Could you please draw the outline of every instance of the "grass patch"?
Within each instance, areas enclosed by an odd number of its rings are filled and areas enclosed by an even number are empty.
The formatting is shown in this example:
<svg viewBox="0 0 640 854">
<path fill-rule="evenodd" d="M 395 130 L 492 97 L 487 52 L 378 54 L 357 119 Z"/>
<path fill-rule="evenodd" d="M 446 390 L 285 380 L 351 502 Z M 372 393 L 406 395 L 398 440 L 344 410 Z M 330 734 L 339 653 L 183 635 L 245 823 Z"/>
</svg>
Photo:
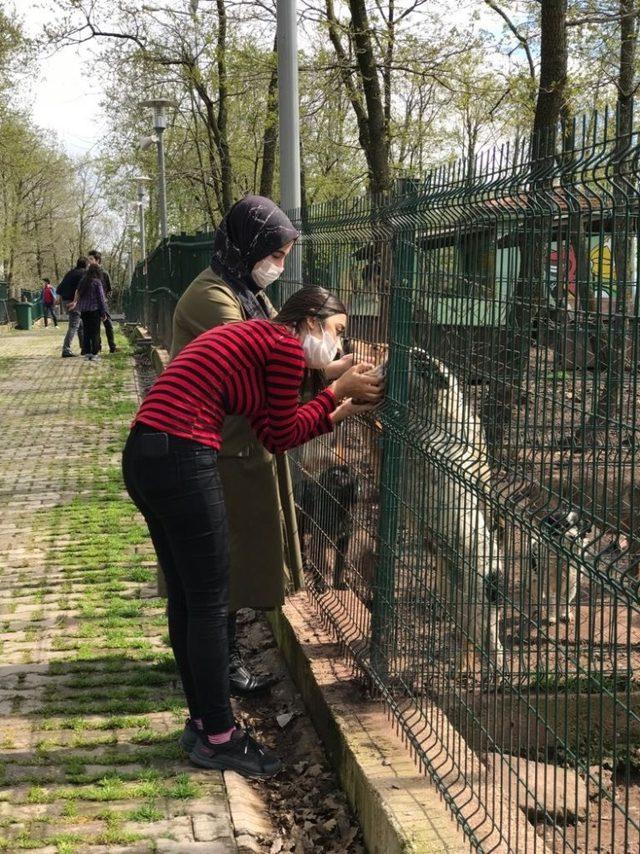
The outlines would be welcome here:
<svg viewBox="0 0 640 854">
<path fill-rule="evenodd" d="M 177 776 L 174 783 L 167 791 L 167 796 L 174 799 L 187 799 L 196 798 L 200 795 L 201 789 L 187 774 L 182 774 Z"/>
<path fill-rule="evenodd" d="M 162 812 L 157 807 L 155 801 L 151 800 L 141 805 L 127 814 L 127 818 L 131 821 L 140 822 L 153 822 L 161 820 L 164 817 Z"/>
<path fill-rule="evenodd" d="M 36 743 L 23 785 L 18 791 L 3 790 L 7 800 L 36 805 L 57 804 L 46 822 L 26 822 L 21 836 L 14 836 L 22 827 L 13 822 L 0 832 L 0 851 L 16 851 L 48 846 L 60 854 L 70 854 L 89 845 L 124 846 L 142 838 L 125 830 L 124 821 L 152 823 L 165 818 L 161 808 L 165 799 L 189 800 L 200 795 L 201 787 L 186 774 L 175 775 L 175 764 L 183 757 L 177 743 L 178 721 L 184 714 L 183 696 L 176 688 L 176 667 L 169 649 L 158 648 L 167 628 L 163 602 L 149 596 L 149 586 L 155 582 L 155 559 L 148 532 L 124 490 L 118 459 L 135 407 L 129 389 L 131 362 L 126 350 L 109 358 L 106 368 L 87 375 L 79 410 L 80 434 L 87 437 L 83 460 L 72 459 L 60 490 L 71 491 L 76 497 L 47 511 L 37 532 L 48 545 L 45 564 L 49 573 L 47 584 L 35 583 L 26 570 L 12 603 L 13 612 L 26 601 L 36 606 L 22 632 L 26 641 L 37 641 L 40 624 L 57 604 L 60 609 L 52 639 L 57 661 L 50 661 L 38 714 L 29 715 Z M 176 732 L 154 731 L 151 714 L 165 711 L 176 716 Z M 96 809 L 105 829 L 97 834 L 62 833 L 95 820 Z M 16 693 L 12 701 L 17 713 L 22 699 Z M 118 744 L 118 731 L 132 730 L 121 738 L 126 745 Z M 129 813 L 119 811 L 123 801 Z"/>
</svg>

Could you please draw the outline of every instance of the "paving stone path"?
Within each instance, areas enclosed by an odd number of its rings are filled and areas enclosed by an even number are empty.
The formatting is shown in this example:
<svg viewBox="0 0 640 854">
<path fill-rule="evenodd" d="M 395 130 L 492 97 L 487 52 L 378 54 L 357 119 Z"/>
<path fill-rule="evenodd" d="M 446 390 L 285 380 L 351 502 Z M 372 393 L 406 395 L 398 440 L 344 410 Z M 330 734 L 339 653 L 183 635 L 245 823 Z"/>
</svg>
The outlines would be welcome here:
<svg viewBox="0 0 640 854">
<path fill-rule="evenodd" d="M 145 528 L 123 491 L 119 468 L 121 448 L 136 401 L 133 361 L 121 337 L 122 351 L 96 363 L 60 358 L 63 327 L 0 332 L 0 851 L 36 850 L 42 854 L 173 852 L 220 854 L 237 850 L 221 775 L 191 768 L 176 745 L 185 715 L 168 646 L 163 604 L 155 595 L 155 565 Z"/>
</svg>

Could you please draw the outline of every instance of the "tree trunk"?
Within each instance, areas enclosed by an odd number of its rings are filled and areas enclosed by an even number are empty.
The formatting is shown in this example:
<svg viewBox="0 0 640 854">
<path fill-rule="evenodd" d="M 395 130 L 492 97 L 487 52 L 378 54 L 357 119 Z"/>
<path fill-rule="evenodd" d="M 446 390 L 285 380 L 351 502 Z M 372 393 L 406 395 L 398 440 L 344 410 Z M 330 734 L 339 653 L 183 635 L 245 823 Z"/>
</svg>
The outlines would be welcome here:
<svg viewBox="0 0 640 854">
<path fill-rule="evenodd" d="M 368 122 L 368 145 L 369 149 L 367 159 L 370 166 L 370 188 L 375 193 L 384 192 L 390 189 L 391 183 L 389 164 L 389 138 L 385 120 L 383 100 L 373 46 L 373 37 L 364 0 L 350 0 L 349 4 L 352 20 L 352 34 L 358 68 L 367 110 Z"/>
<path fill-rule="evenodd" d="M 358 138 L 360 146 L 365 155 L 370 175 L 372 174 L 373 168 L 370 155 L 370 142 L 369 123 L 365 106 L 362 101 L 361 93 L 353 78 L 352 62 L 341 43 L 338 21 L 335 14 L 333 0 L 326 0 L 326 10 L 329 32 L 329 36 L 338 60 L 339 73 L 355 115 L 358 127 Z"/>
<path fill-rule="evenodd" d="M 479 129 L 479 123 L 468 116 L 466 120 L 466 126 L 467 142 L 465 155 L 466 163 L 465 175 L 467 182 L 471 183 L 475 180 L 476 162 L 476 151 Z"/>
<path fill-rule="evenodd" d="M 610 345 L 603 354 L 603 366 L 606 370 L 604 387 L 599 397 L 588 428 L 603 429 L 616 418 L 621 409 L 629 324 L 627 314 L 633 312 L 634 304 L 632 282 L 633 264 L 632 225 L 628 219 L 628 187 L 632 141 L 637 35 L 637 23 L 636 0 L 619 0 L 620 22 L 620 59 L 618 83 L 616 142 L 614 154 L 612 239 L 612 261 L 615 267 L 612 271 L 610 300 L 613 310 L 608 319 L 610 325 L 609 336 Z M 596 322 L 605 336 L 608 330 L 602 328 L 604 318 L 601 306 L 597 306 Z"/>
<path fill-rule="evenodd" d="M 43 256 L 39 230 L 39 225 L 37 221 L 34 224 L 34 242 L 35 244 L 34 249 L 36 261 L 36 267 L 38 275 L 38 280 L 41 282 L 43 278 Z"/>
<path fill-rule="evenodd" d="M 53 221 L 53 215 L 51 209 L 48 215 L 49 235 L 52 251 L 52 258 L 56 282 L 60 282 L 61 275 L 57 250 L 57 245 L 54 234 Z"/>
<path fill-rule="evenodd" d="M 229 211 L 234 202 L 233 174 L 228 137 L 228 98 L 226 41 L 227 37 L 227 18 L 224 0 L 216 0 L 218 19 L 217 54 L 218 80 L 218 116 L 217 120 L 219 137 L 219 150 L 221 173 L 221 184 L 223 207 L 223 212 Z"/>
<path fill-rule="evenodd" d="M 23 195 L 24 185 L 21 178 L 17 183 L 14 203 L 15 205 L 12 216 L 10 233 L 11 239 L 7 280 L 10 284 L 10 292 L 19 299 L 20 293 L 19 283 L 16 282 L 15 270 L 16 256 L 16 247 L 18 240 L 20 221 L 21 208 L 23 203 Z"/>
<path fill-rule="evenodd" d="M 200 174 L 200 183 L 202 183 L 204 199 L 210 227 L 216 222 L 216 216 L 211 197 L 211 188 L 209 182 L 209 177 L 213 185 L 213 176 L 210 174 L 213 170 L 213 152 L 212 139 L 209 132 L 207 148 L 207 153 L 209 169 L 206 167 L 200 140 L 200 131 L 199 133 L 200 122 L 206 126 L 206 122 L 196 104 L 194 93 L 194 87 L 190 81 L 189 89 L 191 113 L 193 125 L 193 135 Z"/>
<path fill-rule="evenodd" d="M 534 119 L 532 152 L 534 158 L 554 153 L 548 150 L 555 133 L 549 129 L 555 129 L 561 115 L 566 96 L 567 68 L 568 57 L 566 28 L 567 0 L 544 0 L 541 4 L 541 59 L 539 88 Z"/>
<path fill-rule="evenodd" d="M 259 190 L 261 196 L 272 197 L 275 171 L 276 154 L 278 137 L 278 79 L 277 56 L 277 38 L 275 38 L 273 49 L 272 68 L 267 95 L 267 106 L 263 139 L 263 151 Z"/>
<path fill-rule="evenodd" d="M 385 122 L 388 134 L 391 123 L 392 85 L 392 68 L 395 46 L 395 5 L 394 0 L 389 0 L 388 8 L 387 31 L 387 42 L 385 56 L 383 76 L 384 92 L 384 112 Z"/>
<path fill-rule="evenodd" d="M 513 401 L 521 385 L 528 363 L 533 334 L 538 323 L 544 298 L 543 285 L 544 256 L 546 251 L 541 235 L 550 232 L 548 218 L 553 216 L 552 207 L 547 203 L 548 212 L 538 213 L 534 203 L 531 216 L 523 220 L 518 237 L 521 257 L 519 274 L 509 304 L 503 340 L 499 349 L 497 369 L 492 374 L 484 411 L 485 426 L 488 443 L 494 452 L 504 440 L 504 434 L 511 420 Z M 565 103 L 568 60 L 566 30 L 567 0 L 544 0 L 541 4 L 541 52 L 540 77 L 530 152 L 531 160 L 530 182 L 535 191 L 550 185 L 554 163 L 556 129 Z"/>
</svg>

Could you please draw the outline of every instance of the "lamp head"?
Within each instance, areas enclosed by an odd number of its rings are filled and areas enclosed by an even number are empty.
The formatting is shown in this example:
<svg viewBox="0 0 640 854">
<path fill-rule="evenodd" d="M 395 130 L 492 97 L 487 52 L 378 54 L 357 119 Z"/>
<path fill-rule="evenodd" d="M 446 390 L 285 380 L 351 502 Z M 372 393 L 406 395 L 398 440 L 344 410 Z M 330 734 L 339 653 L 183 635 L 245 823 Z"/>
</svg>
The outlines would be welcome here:
<svg viewBox="0 0 640 854">
<path fill-rule="evenodd" d="M 140 102 L 140 107 L 150 107 L 153 109 L 154 119 L 154 128 L 161 133 L 166 129 L 168 123 L 167 114 L 167 110 L 169 107 L 176 106 L 174 101 L 167 99 L 160 98 L 158 99 L 151 99 Z"/>
</svg>

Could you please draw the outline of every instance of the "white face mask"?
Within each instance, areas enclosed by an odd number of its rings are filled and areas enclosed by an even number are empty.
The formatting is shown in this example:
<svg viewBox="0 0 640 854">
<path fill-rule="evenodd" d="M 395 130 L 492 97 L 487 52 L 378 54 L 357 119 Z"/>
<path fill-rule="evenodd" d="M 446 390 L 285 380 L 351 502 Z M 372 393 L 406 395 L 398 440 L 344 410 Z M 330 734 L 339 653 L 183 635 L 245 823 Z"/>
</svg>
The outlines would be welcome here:
<svg viewBox="0 0 640 854">
<path fill-rule="evenodd" d="M 308 331 L 302 343 L 303 352 L 307 366 L 313 369 L 323 369 L 332 362 L 338 352 L 338 343 L 329 332 L 323 329 L 323 333 L 322 338 L 317 338 Z"/>
<path fill-rule="evenodd" d="M 283 271 L 279 266 L 273 263 L 268 256 L 254 265 L 251 274 L 254 281 L 259 287 L 263 289 L 279 278 Z"/>
</svg>

